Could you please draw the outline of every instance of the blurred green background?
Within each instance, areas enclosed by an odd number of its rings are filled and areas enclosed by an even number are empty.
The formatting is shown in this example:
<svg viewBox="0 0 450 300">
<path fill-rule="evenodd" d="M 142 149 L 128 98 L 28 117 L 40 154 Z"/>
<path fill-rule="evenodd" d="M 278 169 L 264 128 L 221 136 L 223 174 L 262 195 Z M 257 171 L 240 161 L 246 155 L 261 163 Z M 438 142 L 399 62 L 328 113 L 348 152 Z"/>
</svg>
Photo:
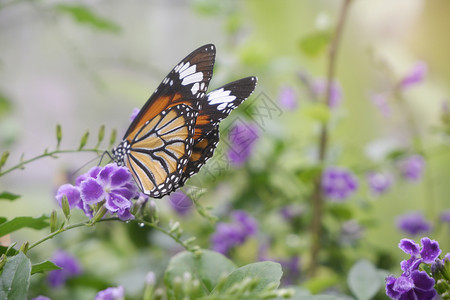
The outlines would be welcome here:
<svg viewBox="0 0 450 300">
<path fill-rule="evenodd" d="M 254 172 L 268 166 L 267 160 L 279 140 L 288 146 L 266 172 L 270 173 L 270 180 L 277 189 L 284 189 L 283 194 L 254 192 L 254 198 L 275 208 L 291 203 L 306 203 L 299 181 L 293 178 L 295 171 L 314 164 L 318 131 L 317 122 L 309 116 L 306 109 L 311 103 L 307 92 L 298 75 L 302 72 L 313 78 L 325 78 L 327 65 L 326 47 L 319 48 L 316 53 L 308 53 L 301 49 L 302 41 L 321 32 L 328 32 L 334 28 L 342 1 L 332 0 L 262 0 L 228 1 L 212 0 L 50 1 L 0 1 L 0 150 L 12 151 L 6 167 L 16 163 L 24 152 L 26 158 L 42 153 L 45 148 L 55 146 L 54 128 L 59 122 L 64 130 L 62 148 L 74 149 L 87 128 L 94 137 L 99 126 L 105 124 L 108 131 L 116 127 L 120 138 L 126 130 L 133 107 L 141 106 L 172 67 L 189 52 L 206 43 L 214 43 L 217 48 L 215 73 L 210 86 L 214 88 L 234 79 L 251 75 L 258 76 L 259 82 L 252 100 L 263 94 L 274 103 L 278 104 L 281 88 L 293 87 L 299 107 L 291 112 L 285 109 L 266 124 L 247 168 Z M 357 206 L 355 218 L 368 224 L 364 236 L 366 256 L 371 258 L 370 245 L 383 249 L 402 259 L 402 255 L 396 244 L 404 235 L 395 228 L 395 217 L 408 211 L 422 210 L 430 220 L 436 220 L 441 210 L 450 208 L 448 137 L 440 132 L 442 104 L 449 96 L 450 68 L 448 57 L 450 50 L 450 2 L 445 0 L 353 0 L 338 54 L 336 77 L 343 91 L 343 102 L 332 121 L 328 163 L 355 169 L 360 179 L 360 190 L 346 205 Z M 73 172 L 95 156 L 91 154 L 66 154 L 56 160 L 44 159 L 28 165 L 25 170 L 14 172 L 1 178 L 0 189 L 24 195 L 20 201 L 1 203 L 1 214 L 7 217 L 48 214 L 55 207 L 54 194 L 56 187 L 67 180 L 66 171 Z M 422 145 L 428 156 L 426 178 L 418 184 L 397 181 L 390 193 L 375 198 L 369 194 L 363 171 L 368 166 L 375 164 L 386 148 L 412 149 L 415 143 L 405 108 L 411 113 L 416 122 Z M 419 59 L 428 63 L 428 73 L 425 81 L 405 92 L 405 104 L 392 103 L 392 115 L 383 117 L 370 100 L 370 94 L 379 93 L 405 76 Z M 234 177 L 228 177 L 199 200 L 218 209 L 242 190 L 251 171 L 234 169 Z M 449 228 L 442 228 L 435 237 L 444 251 L 450 249 Z M 25 230 L 13 240 L 36 240 L 41 233 Z M 167 205 L 164 199 L 156 201 L 164 212 Z M 232 122 L 226 120 L 223 129 Z M 244 107 L 235 116 L 242 115 Z M 200 178 L 208 176 L 201 172 Z"/>
</svg>

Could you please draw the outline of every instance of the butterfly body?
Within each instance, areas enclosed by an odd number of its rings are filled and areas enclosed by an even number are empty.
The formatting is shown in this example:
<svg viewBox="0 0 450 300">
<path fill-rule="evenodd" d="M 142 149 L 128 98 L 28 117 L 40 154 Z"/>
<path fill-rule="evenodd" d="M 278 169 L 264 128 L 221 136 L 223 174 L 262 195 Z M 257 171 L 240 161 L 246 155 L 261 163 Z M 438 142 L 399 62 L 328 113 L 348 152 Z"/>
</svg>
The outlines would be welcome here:
<svg viewBox="0 0 450 300">
<path fill-rule="evenodd" d="M 126 166 L 130 171 L 134 179 L 142 192 L 154 198 L 160 198 L 180 187 L 193 175 L 197 173 L 204 164 L 213 154 L 219 140 L 219 122 L 248 97 L 253 92 L 257 81 L 256 77 L 247 77 L 228 84 L 209 93 L 207 91 L 212 75 L 215 57 L 215 46 L 211 44 L 201 47 L 194 51 L 173 68 L 171 72 L 167 75 L 140 111 L 127 130 L 121 143 L 111 151 L 117 164 Z"/>
</svg>

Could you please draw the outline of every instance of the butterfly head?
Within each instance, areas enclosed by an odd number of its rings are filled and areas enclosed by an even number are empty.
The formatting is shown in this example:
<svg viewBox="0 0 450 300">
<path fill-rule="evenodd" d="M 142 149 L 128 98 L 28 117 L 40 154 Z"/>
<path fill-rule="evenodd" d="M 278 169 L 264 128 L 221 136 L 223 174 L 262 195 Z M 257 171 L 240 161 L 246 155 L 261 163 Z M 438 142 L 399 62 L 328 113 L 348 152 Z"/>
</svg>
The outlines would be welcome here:
<svg viewBox="0 0 450 300">
<path fill-rule="evenodd" d="M 117 164 L 118 166 L 122 166 L 125 164 L 124 161 L 125 157 L 129 151 L 130 145 L 127 140 L 124 140 L 117 146 L 112 149 L 112 153 L 114 160 Z"/>
</svg>

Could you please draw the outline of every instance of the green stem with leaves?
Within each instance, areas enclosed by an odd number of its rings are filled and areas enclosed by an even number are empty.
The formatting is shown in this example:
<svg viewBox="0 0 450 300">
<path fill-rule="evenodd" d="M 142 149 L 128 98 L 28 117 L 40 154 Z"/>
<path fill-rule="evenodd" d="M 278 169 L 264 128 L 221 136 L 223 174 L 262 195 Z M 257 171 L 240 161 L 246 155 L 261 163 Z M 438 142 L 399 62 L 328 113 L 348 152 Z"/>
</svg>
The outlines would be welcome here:
<svg viewBox="0 0 450 300">
<path fill-rule="evenodd" d="M 58 154 L 69 153 L 89 152 L 93 152 L 97 154 L 105 152 L 95 148 L 93 149 L 86 149 L 64 150 L 55 150 L 48 152 L 47 150 L 42 154 L 34 157 L 27 160 L 22 161 L 16 165 L 11 167 L 10 168 L 0 172 L 0 177 L 18 169 L 22 169 L 25 165 L 35 161 L 39 159 L 47 157 L 56 158 Z"/>
<path fill-rule="evenodd" d="M 311 197 L 312 201 L 313 211 L 311 226 L 312 240 L 310 251 L 311 251 L 311 259 L 309 267 L 309 274 L 311 277 L 316 274 L 319 263 L 319 255 L 321 248 L 322 222 L 323 214 L 323 205 L 324 199 L 321 187 L 321 182 L 322 172 L 319 173 L 314 182 L 314 189 Z M 331 97 L 333 80 L 335 75 L 337 55 L 344 25 L 351 0 L 344 0 L 339 16 L 338 22 L 330 44 L 328 55 L 327 77 L 326 88 L 326 95 L 324 101 L 327 107 Z M 318 161 L 319 165 L 323 166 L 325 162 L 326 158 L 328 139 L 328 122 L 323 122 L 321 127 L 319 140 Z"/>
</svg>

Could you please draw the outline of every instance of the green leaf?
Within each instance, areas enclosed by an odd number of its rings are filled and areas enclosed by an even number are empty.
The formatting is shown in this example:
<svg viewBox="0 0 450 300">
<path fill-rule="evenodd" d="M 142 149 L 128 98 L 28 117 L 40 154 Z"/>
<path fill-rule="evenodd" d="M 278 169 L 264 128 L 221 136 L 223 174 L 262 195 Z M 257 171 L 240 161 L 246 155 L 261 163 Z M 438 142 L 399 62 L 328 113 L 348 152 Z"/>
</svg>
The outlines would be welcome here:
<svg viewBox="0 0 450 300">
<path fill-rule="evenodd" d="M 0 246 L 0 256 L 7 253 L 7 255 L 11 256 L 16 255 L 19 251 L 11 247 Z"/>
<path fill-rule="evenodd" d="M 378 271 L 372 263 L 367 260 L 362 259 L 356 262 L 352 267 L 349 272 L 347 280 L 350 289 L 357 299 L 363 300 L 370 299 L 375 296 L 375 295 L 381 287 L 383 283 Z"/>
<path fill-rule="evenodd" d="M 204 249 L 199 256 L 197 256 L 190 252 L 182 252 L 174 256 L 170 261 L 164 275 L 164 282 L 169 289 L 173 288 L 173 284 L 175 277 L 182 277 L 187 272 L 191 273 L 193 278 L 197 278 L 206 289 L 211 292 L 216 285 L 223 274 L 228 274 L 236 268 L 234 264 L 226 257 L 216 252 Z"/>
<path fill-rule="evenodd" d="M 322 53 L 326 47 L 329 43 L 331 38 L 331 33 L 328 31 L 318 31 L 308 35 L 301 39 L 300 44 L 300 48 L 302 53 L 310 57 L 314 57 Z"/>
<path fill-rule="evenodd" d="M 117 130 L 115 129 L 113 129 L 111 133 L 109 144 L 109 148 L 111 148 L 115 143 L 117 134 Z"/>
<path fill-rule="evenodd" d="M 98 138 L 96 147 L 97 149 L 99 145 L 100 145 L 104 138 L 105 132 L 105 125 L 102 125 L 99 130 L 98 134 Z"/>
<path fill-rule="evenodd" d="M 7 221 L 7 218 L 3 217 L 0 217 L 0 224 L 1 224 Z"/>
<path fill-rule="evenodd" d="M 0 237 L 6 235 L 10 233 L 18 230 L 22 228 L 31 228 L 39 230 L 49 226 L 49 223 L 46 221 L 50 218 L 44 215 L 38 218 L 28 217 L 17 217 L 11 220 L 4 223 L 0 224 Z"/>
<path fill-rule="evenodd" d="M 318 103 L 304 108 L 302 112 L 308 117 L 316 121 L 322 122 L 323 123 L 327 123 L 330 118 L 330 112 L 329 108 L 325 105 L 321 103 Z"/>
<path fill-rule="evenodd" d="M 6 97 L 3 93 L 0 93 L 0 117 L 2 117 L 9 114 L 11 112 L 12 108 L 12 101 Z"/>
<path fill-rule="evenodd" d="M 60 124 L 57 124 L 56 129 L 57 146 L 57 148 L 58 150 L 62 139 L 62 129 Z"/>
<path fill-rule="evenodd" d="M 3 152 L 0 158 L 0 170 L 1 168 L 6 162 L 9 156 L 9 152 L 8 151 L 4 151 L 6 152 Z"/>
<path fill-rule="evenodd" d="M 10 257 L 6 262 L 3 268 L 3 272 L 0 276 L 0 299 L 27 299 L 27 294 L 29 286 L 30 281 L 31 265 L 30 261 L 27 256 L 20 251 L 16 256 Z"/>
<path fill-rule="evenodd" d="M 45 261 L 40 263 L 32 265 L 31 274 L 32 275 L 38 273 L 42 273 L 54 270 L 62 269 L 53 263 L 54 262 L 49 261 Z"/>
<path fill-rule="evenodd" d="M 68 15 L 72 17 L 76 21 L 81 24 L 90 26 L 97 29 L 104 31 L 108 31 L 114 33 L 120 32 L 120 26 L 112 21 L 105 18 L 99 16 L 91 10 L 85 6 L 79 5 L 60 4 L 55 6 L 55 9 L 60 12 Z"/>
<path fill-rule="evenodd" d="M 80 144 L 78 150 L 80 150 L 84 148 L 84 147 L 87 143 L 89 136 L 89 131 L 86 131 L 84 135 L 82 137 L 80 141 Z"/>
<path fill-rule="evenodd" d="M 0 200 L 3 199 L 13 201 L 19 198 L 20 198 L 20 196 L 6 191 L 4 191 L 0 193 Z"/>
<path fill-rule="evenodd" d="M 266 261 L 264 262 L 259 262 L 246 265 L 235 270 L 226 278 L 224 283 L 221 285 L 219 290 L 214 289 L 212 293 L 220 293 L 221 291 L 225 291 L 233 286 L 233 285 L 241 283 L 246 278 L 251 278 L 257 280 L 257 285 L 251 290 L 255 292 L 262 291 L 270 284 L 274 284 L 278 288 L 282 274 L 281 264 L 273 262 Z"/>
</svg>

